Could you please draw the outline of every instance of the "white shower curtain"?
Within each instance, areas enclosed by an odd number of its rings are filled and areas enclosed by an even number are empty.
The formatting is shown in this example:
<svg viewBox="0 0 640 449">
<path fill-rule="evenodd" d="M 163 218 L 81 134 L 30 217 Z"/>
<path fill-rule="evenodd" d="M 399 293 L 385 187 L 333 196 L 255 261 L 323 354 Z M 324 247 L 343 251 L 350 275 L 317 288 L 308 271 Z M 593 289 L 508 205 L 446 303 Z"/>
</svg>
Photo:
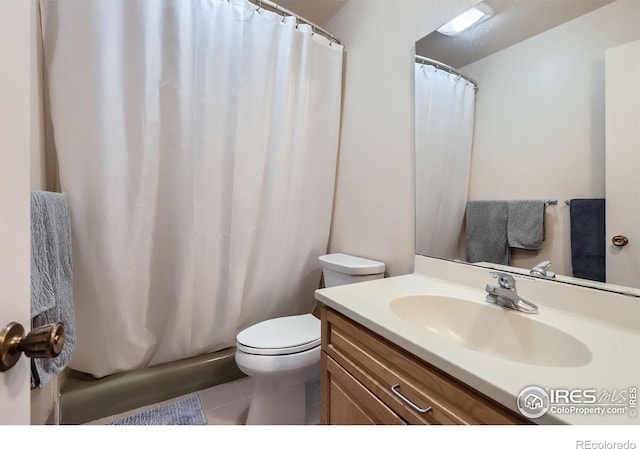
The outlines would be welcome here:
<svg viewBox="0 0 640 449">
<path fill-rule="evenodd" d="M 343 49 L 301 25 L 242 0 L 130 0 L 60 1 L 42 0 L 45 66 L 51 117 L 62 191 L 70 196 L 74 242 L 74 294 L 77 322 L 77 344 L 70 367 L 98 376 L 176 360 L 232 346 L 239 329 L 270 317 L 311 312 L 321 271 L 316 258 L 326 251 L 331 215 L 338 143 Z"/>
<path fill-rule="evenodd" d="M 416 253 L 424 255 L 452 259 L 460 256 L 457 250 L 462 233 L 469 185 L 470 166 L 473 132 L 475 97 L 474 87 L 464 79 L 429 65 L 415 63 L 415 169 Z"/>
</svg>

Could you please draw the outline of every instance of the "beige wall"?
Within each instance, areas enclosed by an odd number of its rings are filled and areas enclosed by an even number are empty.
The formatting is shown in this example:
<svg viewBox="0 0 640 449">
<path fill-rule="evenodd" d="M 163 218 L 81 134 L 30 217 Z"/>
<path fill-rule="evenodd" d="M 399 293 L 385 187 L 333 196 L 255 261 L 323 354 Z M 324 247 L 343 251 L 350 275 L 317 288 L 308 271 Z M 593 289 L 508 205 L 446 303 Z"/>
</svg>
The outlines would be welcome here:
<svg viewBox="0 0 640 449">
<path fill-rule="evenodd" d="M 383 261 L 387 264 L 387 275 L 407 274 L 413 270 L 414 254 L 413 157 L 413 106 L 414 42 L 434 30 L 449 19 L 478 2 L 474 0 L 437 1 L 413 0 L 349 0 L 324 27 L 339 36 L 346 47 L 343 112 L 334 211 L 329 251 L 342 252 Z"/>
<path fill-rule="evenodd" d="M 636 0 L 620 0 L 465 67 L 461 70 L 479 82 L 477 98 L 475 130 L 471 172 L 470 199 L 559 199 L 559 205 L 547 208 L 545 220 L 546 238 L 542 252 L 520 251 L 514 254 L 513 265 L 529 269 L 541 260 L 551 260 L 553 272 L 571 275 L 570 255 L 569 208 L 563 203 L 566 199 L 586 197 L 605 197 L 604 169 L 605 165 L 604 60 L 605 50 L 640 38 L 640 3 Z"/>
</svg>

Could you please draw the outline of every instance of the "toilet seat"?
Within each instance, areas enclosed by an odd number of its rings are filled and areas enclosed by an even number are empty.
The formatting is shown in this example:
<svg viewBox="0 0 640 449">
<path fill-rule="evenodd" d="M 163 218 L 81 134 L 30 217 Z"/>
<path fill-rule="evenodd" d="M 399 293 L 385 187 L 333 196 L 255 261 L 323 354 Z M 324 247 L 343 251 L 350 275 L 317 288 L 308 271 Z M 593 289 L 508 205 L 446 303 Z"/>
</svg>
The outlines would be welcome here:
<svg viewBox="0 0 640 449">
<path fill-rule="evenodd" d="M 320 345 L 321 338 L 320 321 L 311 314 L 300 315 L 276 318 L 264 321 L 249 327 L 238 334 L 236 340 L 237 349 L 248 354 L 263 355 L 282 355 L 293 354 L 306 351 Z"/>
</svg>

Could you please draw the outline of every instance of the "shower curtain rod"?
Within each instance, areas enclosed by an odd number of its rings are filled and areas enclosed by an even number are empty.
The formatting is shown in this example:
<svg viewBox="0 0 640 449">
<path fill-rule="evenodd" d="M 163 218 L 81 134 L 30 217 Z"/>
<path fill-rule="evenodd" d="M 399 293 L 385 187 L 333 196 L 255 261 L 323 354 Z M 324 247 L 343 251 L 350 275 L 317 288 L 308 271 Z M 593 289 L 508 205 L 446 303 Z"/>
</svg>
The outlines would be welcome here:
<svg viewBox="0 0 640 449">
<path fill-rule="evenodd" d="M 297 14 L 290 11 L 268 0 L 247 0 L 251 3 L 258 6 L 258 10 L 261 8 L 269 9 L 273 11 L 282 15 L 287 15 L 295 17 L 299 21 L 306 24 L 310 25 L 314 33 L 322 34 L 331 41 L 340 44 L 340 40 L 336 36 L 313 23 L 305 19 Z"/>
<path fill-rule="evenodd" d="M 478 89 L 478 84 L 476 81 L 450 66 L 435 60 L 421 56 L 415 54 L 415 61 L 424 64 L 431 65 L 437 68 L 448 72 L 456 75 L 465 80 L 469 82 L 473 85 L 475 89 Z"/>
</svg>

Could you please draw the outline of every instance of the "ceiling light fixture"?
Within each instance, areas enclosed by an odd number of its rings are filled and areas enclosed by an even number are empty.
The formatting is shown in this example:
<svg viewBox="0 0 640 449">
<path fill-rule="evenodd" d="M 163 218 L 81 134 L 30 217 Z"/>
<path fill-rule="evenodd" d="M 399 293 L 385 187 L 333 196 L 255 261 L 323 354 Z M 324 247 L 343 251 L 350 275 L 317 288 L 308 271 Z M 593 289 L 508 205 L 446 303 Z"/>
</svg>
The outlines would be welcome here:
<svg viewBox="0 0 640 449">
<path fill-rule="evenodd" d="M 436 30 L 439 32 L 448 36 L 455 36 L 461 33 L 461 32 L 486 20 L 493 15 L 493 9 L 484 3 L 480 3 L 463 13 Z"/>
</svg>

